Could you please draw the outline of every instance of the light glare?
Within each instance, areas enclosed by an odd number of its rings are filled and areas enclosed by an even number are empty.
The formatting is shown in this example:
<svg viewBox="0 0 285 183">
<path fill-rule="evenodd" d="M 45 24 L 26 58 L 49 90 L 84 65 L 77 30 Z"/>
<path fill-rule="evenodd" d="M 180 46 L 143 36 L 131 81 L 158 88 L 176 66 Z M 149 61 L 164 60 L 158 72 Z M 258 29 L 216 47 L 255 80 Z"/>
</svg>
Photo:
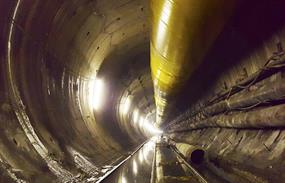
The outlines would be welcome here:
<svg viewBox="0 0 285 183">
<path fill-rule="evenodd" d="M 127 114 L 130 108 L 131 104 L 131 102 L 130 97 L 126 97 L 125 101 L 124 102 L 122 107 L 123 111 L 123 114 Z"/>
<path fill-rule="evenodd" d="M 97 110 L 102 106 L 103 102 L 104 95 L 103 97 L 104 91 L 104 83 L 102 79 L 95 78 L 97 79 L 94 80 L 89 82 L 89 99 L 90 107 L 96 110 Z"/>
<path fill-rule="evenodd" d="M 142 127 L 143 127 L 144 121 L 146 119 L 142 116 L 140 117 L 139 126 Z"/>
<path fill-rule="evenodd" d="M 123 174 L 121 178 L 121 183 L 127 183 L 127 182 L 126 178 Z"/>
<path fill-rule="evenodd" d="M 151 133 L 154 134 L 162 134 L 163 132 L 163 131 L 156 127 L 152 124 L 150 122 L 146 121 L 144 124 L 144 126 L 145 130 L 146 130 Z"/>
<path fill-rule="evenodd" d="M 136 176 L 138 171 L 137 163 L 134 159 L 133 164 L 133 172 Z"/>
<path fill-rule="evenodd" d="M 134 123 L 137 123 L 138 122 L 139 114 L 138 110 L 135 110 L 133 114 L 133 119 Z"/>
</svg>

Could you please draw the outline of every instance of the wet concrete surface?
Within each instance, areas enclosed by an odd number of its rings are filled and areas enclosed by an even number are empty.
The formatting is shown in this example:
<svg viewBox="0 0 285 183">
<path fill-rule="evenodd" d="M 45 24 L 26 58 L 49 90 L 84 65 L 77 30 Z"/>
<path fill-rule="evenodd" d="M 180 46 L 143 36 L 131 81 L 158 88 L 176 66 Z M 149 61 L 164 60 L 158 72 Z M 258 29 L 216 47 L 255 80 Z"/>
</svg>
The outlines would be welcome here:
<svg viewBox="0 0 285 183">
<path fill-rule="evenodd" d="M 165 143 L 162 142 L 157 144 L 156 153 L 156 171 L 157 169 L 156 176 L 156 181 L 154 182 L 165 183 L 178 183 L 176 182 L 185 183 L 198 183 L 198 181 L 196 178 L 183 163 L 171 149 L 169 145 Z"/>
<path fill-rule="evenodd" d="M 154 183 L 158 182 L 159 183 L 189 183 L 198 183 L 199 181 L 183 163 L 171 149 L 169 145 L 165 142 L 155 140 L 157 141 L 152 140 L 148 142 L 130 158 L 107 177 L 101 182 L 106 183 L 147 183 L 149 182 Z"/>
<path fill-rule="evenodd" d="M 155 142 L 153 141 L 149 141 L 135 154 L 104 180 L 103 179 L 102 183 L 143 183 L 150 182 L 151 179 L 152 165 L 154 154 Z"/>
</svg>

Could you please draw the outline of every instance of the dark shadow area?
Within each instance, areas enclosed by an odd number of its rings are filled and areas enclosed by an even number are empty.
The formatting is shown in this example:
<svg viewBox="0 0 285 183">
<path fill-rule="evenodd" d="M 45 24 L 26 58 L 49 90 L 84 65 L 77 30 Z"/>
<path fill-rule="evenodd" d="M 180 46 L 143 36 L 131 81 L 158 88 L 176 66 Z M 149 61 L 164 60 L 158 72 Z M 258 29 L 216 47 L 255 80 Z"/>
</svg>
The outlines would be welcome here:
<svg viewBox="0 0 285 183">
<path fill-rule="evenodd" d="M 226 71 L 240 64 L 240 61 L 246 58 L 262 45 L 266 40 L 271 39 L 274 34 L 278 33 L 285 24 L 285 1 L 281 0 L 272 1 L 262 0 L 255 0 L 251 1 L 241 1 L 235 13 L 226 26 L 224 30 L 220 35 L 200 66 L 196 70 L 186 84 L 184 90 L 179 94 L 179 98 L 174 106 L 175 109 L 169 117 L 170 120 L 193 105 L 212 90 L 217 81 L 222 75 Z M 276 43 L 276 51 L 278 51 L 279 43 Z"/>
<path fill-rule="evenodd" d="M 198 150 L 194 150 L 191 154 L 190 159 L 189 157 L 188 162 L 191 162 L 195 164 L 201 164 L 203 162 L 205 153 L 202 149 L 196 149 Z"/>
</svg>

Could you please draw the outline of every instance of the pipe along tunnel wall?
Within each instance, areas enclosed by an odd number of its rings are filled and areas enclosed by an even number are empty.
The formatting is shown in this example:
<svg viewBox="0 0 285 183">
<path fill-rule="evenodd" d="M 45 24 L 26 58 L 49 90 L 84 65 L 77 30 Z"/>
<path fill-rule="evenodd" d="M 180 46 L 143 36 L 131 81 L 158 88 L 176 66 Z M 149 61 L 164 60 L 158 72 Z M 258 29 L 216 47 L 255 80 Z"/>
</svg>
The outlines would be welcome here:
<svg viewBox="0 0 285 183">
<path fill-rule="evenodd" d="M 0 122 L 0 182 L 27 182 L 78 181 L 95 180 L 123 159 L 151 135 L 140 124 L 134 116 L 135 111 L 139 111 L 140 116 L 148 116 L 149 121 L 155 121 L 155 103 L 149 61 L 150 10 L 148 1 L 140 0 L 127 1 L 123 0 L 73 0 L 69 1 L 57 0 L 0 0 Z M 261 0 L 245 1 L 239 0 L 236 8 L 216 40 L 208 51 L 200 65 L 196 68 L 182 90 L 177 95 L 177 100 L 170 102 L 168 116 L 165 120 L 165 132 L 174 132 L 169 135 L 177 142 L 187 143 L 204 149 L 207 155 L 207 166 L 217 175 L 230 182 L 279 182 L 284 179 L 284 139 L 284 84 L 284 62 L 254 82 L 250 87 L 237 90 L 234 86 L 248 79 L 263 68 L 270 57 L 282 53 L 285 42 L 284 0 L 271 1 Z M 103 105 L 100 109 L 94 109 L 93 102 L 97 97 L 93 93 L 96 78 L 102 79 L 106 87 Z M 276 118 L 279 125 L 275 125 L 271 115 L 268 119 L 263 117 L 264 122 L 260 127 L 248 122 L 262 112 L 262 116 L 268 115 L 272 108 L 279 109 Z M 131 100 L 131 106 L 127 108 L 119 108 L 129 96 Z M 265 103 L 258 103 L 261 98 L 257 96 L 266 97 Z M 247 105 L 234 105 L 237 100 Z M 235 95 L 226 95 L 231 88 Z M 230 107 L 224 103 L 226 98 L 231 103 Z M 250 116 L 237 119 L 235 115 Z M 222 106 L 218 108 L 211 108 L 215 105 Z"/>
</svg>

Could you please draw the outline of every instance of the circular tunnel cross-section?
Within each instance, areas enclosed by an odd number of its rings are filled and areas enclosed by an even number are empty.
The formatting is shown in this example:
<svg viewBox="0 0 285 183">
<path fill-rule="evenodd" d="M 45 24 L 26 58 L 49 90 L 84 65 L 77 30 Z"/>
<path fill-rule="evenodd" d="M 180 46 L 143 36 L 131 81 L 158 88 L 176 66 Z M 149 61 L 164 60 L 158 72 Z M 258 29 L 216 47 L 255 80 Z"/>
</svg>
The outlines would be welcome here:
<svg viewBox="0 0 285 183">
<path fill-rule="evenodd" d="M 187 0 L 0 0 L 0 182 L 42 183 L 59 182 L 104 182 L 110 174 L 113 181 L 118 174 L 120 183 L 155 181 L 155 175 L 163 180 L 168 175 L 170 180 L 187 180 L 192 178 L 181 164 L 174 153 L 163 147 L 183 143 L 197 148 L 188 159 L 189 164 L 193 163 L 199 174 L 207 179 L 219 182 L 283 182 L 285 132 L 284 134 L 285 109 L 284 105 L 285 81 L 284 68 L 285 22 L 284 18 L 285 4 L 283 0 L 268 1 L 264 0 L 245 1 L 241 0 L 207 0 L 203 1 Z M 160 142 L 157 136 L 163 136 L 171 141 Z M 178 166 L 182 179 L 176 177 L 175 170 Z M 118 170 L 123 166 L 128 176 Z M 141 168 L 144 173 L 139 174 Z"/>
</svg>

